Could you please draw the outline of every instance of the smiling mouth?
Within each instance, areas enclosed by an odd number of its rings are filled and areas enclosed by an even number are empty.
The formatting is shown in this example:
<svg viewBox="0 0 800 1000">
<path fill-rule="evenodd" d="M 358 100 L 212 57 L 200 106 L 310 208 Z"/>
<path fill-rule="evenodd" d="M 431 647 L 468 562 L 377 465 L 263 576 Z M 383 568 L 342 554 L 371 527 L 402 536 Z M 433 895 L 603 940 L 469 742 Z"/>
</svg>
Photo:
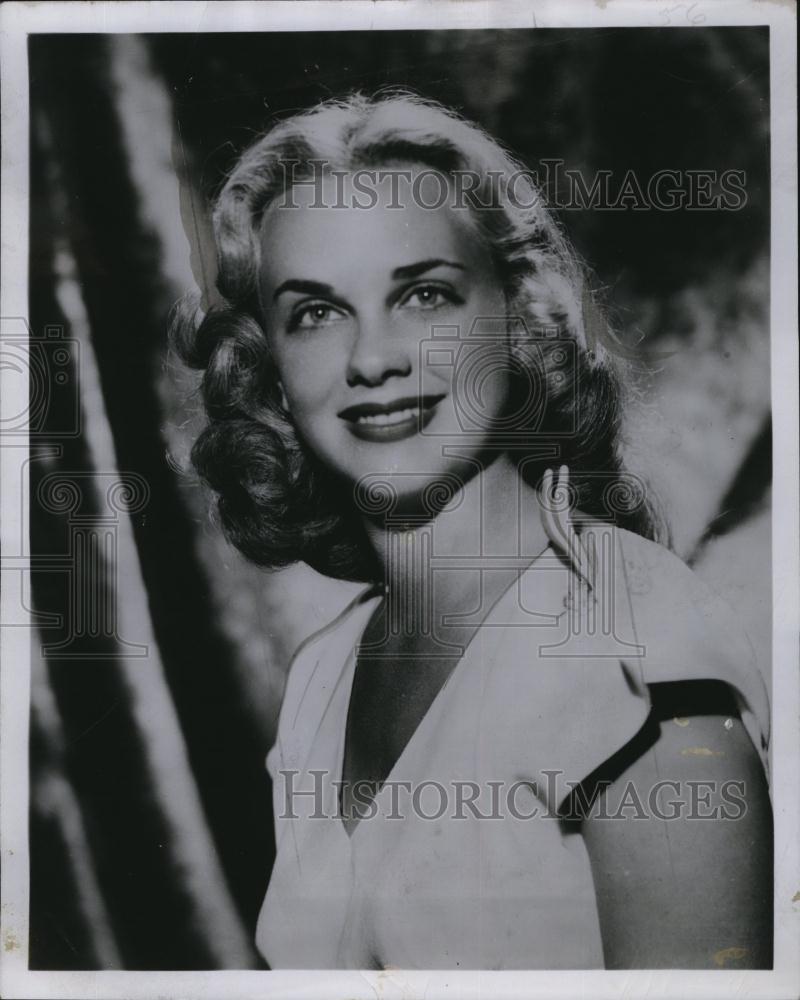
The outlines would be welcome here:
<svg viewBox="0 0 800 1000">
<path fill-rule="evenodd" d="M 428 396 L 403 398 L 384 404 L 371 402 L 348 407 L 337 415 L 348 422 L 349 428 L 354 435 L 362 440 L 379 441 L 395 441 L 415 434 L 427 425 L 433 417 L 437 405 L 445 395 L 430 395 Z"/>
</svg>

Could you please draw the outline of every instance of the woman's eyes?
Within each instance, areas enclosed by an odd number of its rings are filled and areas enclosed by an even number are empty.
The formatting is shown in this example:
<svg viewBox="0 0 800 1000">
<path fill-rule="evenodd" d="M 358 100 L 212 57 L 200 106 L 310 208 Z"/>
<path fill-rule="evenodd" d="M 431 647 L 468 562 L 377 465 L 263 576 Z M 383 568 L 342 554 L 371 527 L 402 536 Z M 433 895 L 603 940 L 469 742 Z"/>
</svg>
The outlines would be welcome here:
<svg viewBox="0 0 800 1000">
<path fill-rule="evenodd" d="M 300 329 L 311 329 L 338 321 L 334 315 L 340 319 L 344 318 L 343 311 L 326 302 L 313 302 L 306 304 L 299 308 L 291 315 L 288 326 L 289 331 Z"/>
<path fill-rule="evenodd" d="M 464 300 L 451 288 L 429 283 L 425 283 L 403 291 L 395 303 L 400 307 L 424 310 L 431 310 L 439 308 L 445 304 L 461 304 Z M 339 322 L 346 318 L 346 310 L 325 301 L 314 301 L 302 304 L 290 316 L 288 326 L 289 331 L 314 329 Z"/>
<path fill-rule="evenodd" d="M 464 301 L 450 288 L 434 284 L 427 283 L 415 287 L 405 293 L 400 301 L 401 305 L 411 304 L 418 308 L 427 309 L 434 309 L 446 303 L 460 303 Z"/>
</svg>

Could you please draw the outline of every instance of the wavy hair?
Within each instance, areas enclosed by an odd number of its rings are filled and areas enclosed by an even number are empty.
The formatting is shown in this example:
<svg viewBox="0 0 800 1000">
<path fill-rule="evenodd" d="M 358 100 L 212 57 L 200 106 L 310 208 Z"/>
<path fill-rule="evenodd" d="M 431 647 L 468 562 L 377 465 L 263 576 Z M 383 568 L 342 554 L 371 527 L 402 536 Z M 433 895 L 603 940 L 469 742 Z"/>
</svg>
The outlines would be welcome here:
<svg viewBox="0 0 800 1000">
<path fill-rule="evenodd" d="M 374 570 L 353 502 L 299 439 L 283 400 L 263 324 L 257 291 L 261 260 L 260 228 L 266 208 L 295 182 L 312 176 L 320 161 L 338 170 L 369 169 L 405 161 L 453 176 L 459 170 L 478 180 L 464 194 L 479 237 L 489 252 L 505 291 L 508 315 L 516 319 L 524 341 L 531 331 L 546 331 L 524 355 L 524 377 L 512 375 L 512 399 L 523 408 L 532 383 L 541 387 L 543 406 L 529 437 L 512 447 L 527 480 L 537 487 L 550 460 L 536 460 L 537 447 L 547 440 L 559 443 L 558 463 L 569 466 L 574 504 L 589 515 L 608 519 L 653 539 L 659 530 L 650 499 L 624 471 L 620 457 L 621 387 L 617 361 L 607 350 L 609 327 L 590 290 L 588 271 L 547 209 L 530 173 L 484 130 L 441 105 L 403 90 L 367 96 L 360 93 L 322 103 L 277 123 L 242 154 L 216 198 L 212 216 L 217 255 L 217 301 L 203 313 L 194 301 L 184 300 L 174 311 L 170 334 L 173 345 L 186 365 L 203 370 L 202 391 L 208 422 L 192 448 L 193 467 L 216 494 L 221 525 L 232 544 L 254 563 L 275 569 L 302 560 L 326 575 L 350 579 L 370 579 Z"/>
</svg>

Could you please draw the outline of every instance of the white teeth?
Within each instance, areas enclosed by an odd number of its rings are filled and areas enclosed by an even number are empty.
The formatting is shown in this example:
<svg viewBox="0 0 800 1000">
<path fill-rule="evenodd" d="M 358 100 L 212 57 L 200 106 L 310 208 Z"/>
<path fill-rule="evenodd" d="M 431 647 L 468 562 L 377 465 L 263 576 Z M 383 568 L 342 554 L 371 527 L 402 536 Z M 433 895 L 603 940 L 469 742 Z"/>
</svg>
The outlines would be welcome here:
<svg viewBox="0 0 800 1000">
<path fill-rule="evenodd" d="M 410 408 L 397 411 L 387 414 L 363 415 L 359 416 L 356 422 L 360 424 L 391 425 L 401 423 L 411 418 L 417 418 L 419 415 L 419 408 Z"/>
</svg>

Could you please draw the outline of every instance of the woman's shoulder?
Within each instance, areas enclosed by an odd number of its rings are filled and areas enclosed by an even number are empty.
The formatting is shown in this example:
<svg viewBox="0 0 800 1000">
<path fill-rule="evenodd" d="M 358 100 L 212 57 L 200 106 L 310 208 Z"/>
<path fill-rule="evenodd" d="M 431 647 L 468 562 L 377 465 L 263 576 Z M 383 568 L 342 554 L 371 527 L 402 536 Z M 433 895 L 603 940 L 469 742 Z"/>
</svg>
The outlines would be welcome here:
<svg viewBox="0 0 800 1000">
<path fill-rule="evenodd" d="M 685 681 L 721 681 L 728 685 L 735 695 L 742 720 L 756 748 L 765 760 L 770 731 L 770 715 L 767 691 L 755 653 L 746 632 L 730 605 L 679 558 L 662 546 L 621 529 L 618 533 L 618 546 L 625 578 L 632 623 L 643 649 L 641 660 L 645 680 L 649 685 Z"/>
<path fill-rule="evenodd" d="M 346 604 L 330 621 L 310 634 L 299 644 L 289 663 L 282 697 L 275 743 L 267 756 L 267 769 L 272 777 L 278 755 L 293 762 L 301 759 L 308 740 L 308 734 L 315 732 L 331 698 L 346 670 L 352 653 L 363 629 L 379 598 L 379 590 L 367 585 L 353 595 L 352 589 L 346 596 Z"/>
<path fill-rule="evenodd" d="M 503 710 L 504 723 L 498 751 L 512 759 L 525 754 L 534 730 L 547 758 L 579 780 L 635 736 L 652 712 L 655 691 L 688 691 L 691 697 L 714 688 L 694 682 L 715 682 L 738 713 L 765 766 L 769 732 L 769 710 L 766 691 L 748 639 L 725 602 L 676 555 L 660 545 L 624 529 L 612 528 L 595 542 L 596 559 L 593 586 L 588 590 L 576 572 L 530 574 L 529 592 L 550 590 L 543 604 L 553 615 L 537 629 L 511 628 L 503 638 L 503 655 L 497 660 L 489 698 Z"/>
<path fill-rule="evenodd" d="M 736 682 L 749 676 L 760 677 L 754 650 L 745 631 L 732 608 L 720 595 L 681 559 L 662 545 L 623 529 L 615 529 L 617 564 L 613 568 L 627 605 L 621 609 L 623 619 L 628 616 L 638 644 L 644 647 L 641 658 L 647 662 L 647 681 L 653 683 L 674 679 L 709 676 Z"/>
<path fill-rule="evenodd" d="M 350 591 L 346 604 L 333 618 L 302 640 L 291 657 L 288 667 L 281 708 L 282 716 L 292 706 L 308 700 L 314 689 L 326 690 L 336 682 L 355 647 L 371 613 L 376 605 L 380 595 L 379 590 L 374 586 L 365 586 L 353 595 Z"/>
<path fill-rule="evenodd" d="M 696 627 L 696 632 L 682 632 L 688 636 L 700 640 L 717 625 L 725 630 L 732 625 L 729 635 L 731 641 L 747 644 L 746 639 L 738 624 L 732 611 L 725 601 L 677 555 L 663 545 L 626 529 L 615 527 L 613 531 L 616 541 L 615 550 L 618 564 L 613 565 L 613 571 L 619 573 L 630 598 L 632 607 L 642 615 L 664 618 L 674 615 L 676 624 Z"/>
<path fill-rule="evenodd" d="M 340 610 L 321 626 L 309 633 L 297 646 L 290 660 L 289 667 L 289 675 L 296 668 L 297 664 L 311 655 L 327 657 L 342 645 L 355 644 L 359 631 L 363 624 L 361 619 L 367 610 L 371 611 L 380 595 L 380 588 L 376 585 L 371 584 L 356 588 L 348 586 L 343 592 Z"/>
<path fill-rule="evenodd" d="M 548 619 L 554 630 L 574 636 L 585 655 L 607 658 L 613 648 L 623 660 L 641 659 L 649 661 L 648 680 L 655 682 L 674 672 L 677 660 L 685 660 L 698 669 L 733 661 L 755 668 L 755 656 L 749 640 L 730 606 L 677 555 L 657 542 L 616 526 L 591 524 L 562 546 L 551 545 L 558 555 L 535 561 L 520 580 L 519 622 Z M 546 647 L 567 651 L 563 642 Z M 510 633 L 519 639 L 525 642 L 524 632 Z"/>
</svg>

